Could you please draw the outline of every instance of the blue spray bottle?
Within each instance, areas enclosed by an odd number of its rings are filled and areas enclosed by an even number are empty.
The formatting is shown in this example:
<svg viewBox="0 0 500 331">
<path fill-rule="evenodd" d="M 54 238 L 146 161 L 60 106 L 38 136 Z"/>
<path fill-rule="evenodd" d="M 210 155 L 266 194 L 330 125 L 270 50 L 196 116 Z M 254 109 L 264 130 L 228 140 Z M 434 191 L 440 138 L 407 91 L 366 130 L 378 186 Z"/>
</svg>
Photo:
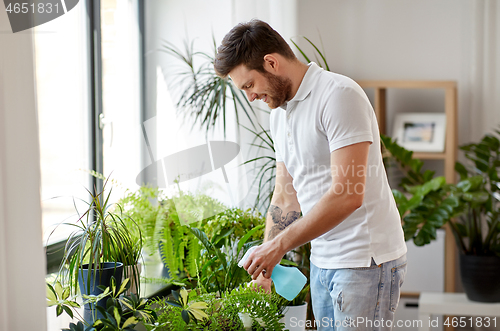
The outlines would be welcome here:
<svg viewBox="0 0 500 331">
<path fill-rule="evenodd" d="M 294 267 L 285 267 L 278 264 L 274 268 L 271 277 L 275 286 L 276 292 L 286 299 L 292 301 L 300 292 L 306 283 L 307 279 L 298 268 Z M 245 254 L 241 260 L 237 264 L 242 267 L 248 257 L 256 247 L 251 247 Z"/>
</svg>

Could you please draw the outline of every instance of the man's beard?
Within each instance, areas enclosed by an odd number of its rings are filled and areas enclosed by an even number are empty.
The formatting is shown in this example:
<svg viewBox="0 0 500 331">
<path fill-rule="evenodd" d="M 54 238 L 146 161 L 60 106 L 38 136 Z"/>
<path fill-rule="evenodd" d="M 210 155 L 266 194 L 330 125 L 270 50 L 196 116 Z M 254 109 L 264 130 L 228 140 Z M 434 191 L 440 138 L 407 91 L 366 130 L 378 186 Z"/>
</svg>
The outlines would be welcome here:
<svg viewBox="0 0 500 331">
<path fill-rule="evenodd" d="M 292 86 L 292 81 L 288 78 L 284 78 L 265 71 L 263 74 L 266 78 L 268 82 L 269 86 L 269 93 L 267 93 L 268 98 L 270 102 L 268 103 L 269 107 L 273 109 L 278 107 L 282 105 L 287 101 L 291 100 Z"/>
</svg>

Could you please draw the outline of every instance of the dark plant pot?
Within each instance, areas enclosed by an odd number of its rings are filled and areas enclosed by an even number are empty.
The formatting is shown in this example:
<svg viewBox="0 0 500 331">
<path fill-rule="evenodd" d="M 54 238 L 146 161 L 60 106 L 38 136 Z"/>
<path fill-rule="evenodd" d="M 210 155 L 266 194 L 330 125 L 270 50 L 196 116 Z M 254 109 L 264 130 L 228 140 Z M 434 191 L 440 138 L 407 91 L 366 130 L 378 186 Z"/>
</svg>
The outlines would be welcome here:
<svg viewBox="0 0 500 331">
<path fill-rule="evenodd" d="M 500 302 L 500 257 L 494 256 L 481 256 L 460 254 L 460 272 L 464 290 L 469 300 L 481 302 Z"/>
<path fill-rule="evenodd" d="M 109 287 L 111 278 L 113 275 L 116 281 L 116 286 L 120 286 L 123 272 L 123 264 L 120 262 L 103 262 L 95 275 L 95 280 L 93 270 L 90 270 L 90 291 L 88 291 L 87 283 L 89 275 L 89 265 L 87 264 L 82 265 L 82 269 L 79 269 L 78 278 L 81 295 L 98 295 L 104 292 L 97 287 L 100 286 Z M 99 319 L 103 317 L 94 307 L 94 304 L 86 304 L 84 307 L 84 320 L 92 324 L 94 320 L 92 316 L 94 309 L 95 311 L 95 320 Z M 106 298 L 97 302 L 98 305 L 106 309 L 106 302 L 108 298 L 107 296 Z"/>
</svg>

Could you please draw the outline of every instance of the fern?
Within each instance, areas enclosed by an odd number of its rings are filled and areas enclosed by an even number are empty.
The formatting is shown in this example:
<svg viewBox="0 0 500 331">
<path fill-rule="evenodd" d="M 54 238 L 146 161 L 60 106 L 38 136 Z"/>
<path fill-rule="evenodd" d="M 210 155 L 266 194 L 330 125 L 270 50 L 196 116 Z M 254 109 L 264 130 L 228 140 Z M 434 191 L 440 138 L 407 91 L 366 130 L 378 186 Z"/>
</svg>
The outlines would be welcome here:
<svg viewBox="0 0 500 331">
<path fill-rule="evenodd" d="M 180 307 L 174 307 L 167 304 L 164 299 L 152 300 L 149 307 L 157 312 L 158 317 L 156 325 L 149 324 L 145 324 L 148 331 L 157 331 L 206 330 L 221 331 L 240 330 L 244 330 L 243 325 L 238 315 L 241 312 L 248 312 L 254 321 L 253 330 L 269 330 L 278 331 L 284 329 L 284 324 L 280 322 L 282 315 L 282 308 L 283 304 L 281 298 L 276 294 L 268 294 L 263 291 L 257 291 L 252 288 L 241 286 L 231 291 L 223 292 L 219 297 L 214 293 L 199 294 L 196 290 L 189 291 L 188 302 L 204 302 L 209 306 L 205 311 L 209 317 L 196 323 L 192 320 L 187 324 L 182 320 Z M 258 319 L 260 323 L 256 322 Z"/>
<path fill-rule="evenodd" d="M 178 266 L 177 259 L 174 255 L 174 241 L 171 235 L 171 231 L 169 225 L 162 230 L 162 236 L 159 242 L 159 250 L 161 259 L 165 266 L 169 268 L 171 276 L 176 276 L 177 274 Z"/>
<path fill-rule="evenodd" d="M 185 269 L 190 277 L 197 274 L 197 261 L 199 258 L 201 254 L 201 247 L 196 237 L 195 240 L 190 240 L 188 244 L 188 253 L 184 262 L 185 266 Z"/>
</svg>

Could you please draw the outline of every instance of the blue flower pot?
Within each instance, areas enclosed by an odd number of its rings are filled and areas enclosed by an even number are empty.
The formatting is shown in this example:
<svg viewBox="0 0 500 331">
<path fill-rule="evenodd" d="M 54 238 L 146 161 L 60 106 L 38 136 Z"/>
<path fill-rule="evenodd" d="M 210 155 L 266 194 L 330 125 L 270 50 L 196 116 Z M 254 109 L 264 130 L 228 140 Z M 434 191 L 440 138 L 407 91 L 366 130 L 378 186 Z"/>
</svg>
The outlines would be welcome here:
<svg viewBox="0 0 500 331">
<path fill-rule="evenodd" d="M 117 287 L 120 286 L 123 272 L 123 264 L 120 262 L 105 262 L 100 265 L 95 274 L 95 280 L 94 277 L 94 270 L 90 270 L 90 292 L 88 286 L 89 268 L 89 264 L 84 264 L 78 273 L 78 276 L 80 291 L 82 295 L 98 295 L 104 292 L 97 286 L 110 287 L 111 276 L 115 278 Z M 94 304 L 86 304 L 84 307 L 84 320 L 91 324 L 96 320 L 103 317 L 94 306 Z M 106 309 L 106 302 L 108 298 L 107 296 L 106 298 L 97 302 L 98 305 Z M 95 313 L 95 319 L 92 317 Z"/>
</svg>

